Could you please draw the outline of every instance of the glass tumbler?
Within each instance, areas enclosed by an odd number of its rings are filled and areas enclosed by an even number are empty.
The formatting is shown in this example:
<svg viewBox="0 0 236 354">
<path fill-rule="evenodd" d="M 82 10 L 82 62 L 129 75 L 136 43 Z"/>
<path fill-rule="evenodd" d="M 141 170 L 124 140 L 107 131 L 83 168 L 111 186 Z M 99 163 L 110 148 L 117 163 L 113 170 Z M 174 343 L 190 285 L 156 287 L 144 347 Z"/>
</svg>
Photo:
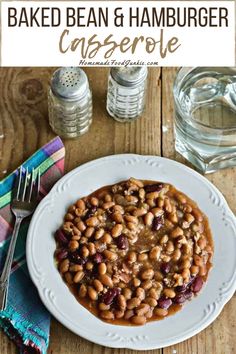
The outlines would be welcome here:
<svg viewBox="0 0 236 354">
<path fill-rule="evenodd" d="M 178 72 L 175 79 L 173 90 L 175 105 L 175 149 L 195 166 L 199 170 L 203 173 L 210 173 L 227 167 L 236 166 L 236 67 L 191 67 L 189 68 L 181 68 Z"/>
</svg>

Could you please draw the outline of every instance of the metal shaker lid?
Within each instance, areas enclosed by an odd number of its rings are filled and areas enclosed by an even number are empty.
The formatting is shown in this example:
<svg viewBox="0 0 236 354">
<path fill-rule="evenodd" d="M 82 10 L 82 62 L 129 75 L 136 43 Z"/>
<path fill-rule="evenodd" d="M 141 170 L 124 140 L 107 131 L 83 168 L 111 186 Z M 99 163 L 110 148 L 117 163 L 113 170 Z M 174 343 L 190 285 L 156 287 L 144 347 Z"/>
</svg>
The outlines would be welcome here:
<svg viewBox="0 0 236 354">
<path fill-rule="evenodd" d="M 71 101 L 75 100 L 80 97 L 84 95 L 84 94 L 88 88 L 88 80 L 86 75 L 84 71 L 77 67 L 63 67 L 56 70 L 53 75 L 51 81 L 51 89 L 54 95 L 66 100 Z"/>
<path fill-rule="evenodd" d="M 131 87 L 137 86 L 146 79 L 148 71 L 147 67 L 146 66 L 136 67 L 138 66 L 133 66 L 131 67 L 112 67 L 110 73 L 114 80 L 122 86 Z"/>
</svg>

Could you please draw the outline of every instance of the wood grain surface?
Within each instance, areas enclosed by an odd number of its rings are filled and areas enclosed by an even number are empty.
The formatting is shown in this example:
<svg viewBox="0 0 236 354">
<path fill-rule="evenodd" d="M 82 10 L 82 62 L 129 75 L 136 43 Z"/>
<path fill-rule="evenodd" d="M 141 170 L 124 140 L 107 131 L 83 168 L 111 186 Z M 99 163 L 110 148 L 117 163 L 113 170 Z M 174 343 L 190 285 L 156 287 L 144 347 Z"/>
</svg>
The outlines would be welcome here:
<svg viewBox="0 0 236 354">
<path fill-rule="evenodd" d="M 105 107 L 108 70 L 103 68 L 85 68 L 88 75 L 93 93 L 94 110 L 93 123 L 89 132 L 77 140 L 64 140 L 66 151 L 66 172 L 87 161 L 107 155 L 122 153 L 131 153 L 161 155 L 188 164 L 174 149 L 173 122 L 173 105 L 172 90 L 173 80 L 176 73 L 176 68 L 150 68 L 149 73 L 149 83 L 147 104 L 145 114 L 135 122 L 126 124 L 117 123 L 107 115 Z M 0 68 L 0 178 L 3 178 L 18 166 L 38 148 L 55 136 L 48 125 L 47 102 L 47 93 L 50 77 L 55 68 Z M 155 354 L 235 354 L 236 340 L 235 334 L 236 324 L 236 297 L 234 296 L 226 306 L 216 321 L 204 331 L 190 339 L 179 344 L 163 349 L 144 352 Z M 90 354 L 132 354 L 141 352 L 128 350 L 115 350 L 99 346 L 85 340 L 75 335 L 53 319 L 51 326 L 50 346 L 47 353 L 54 354 Z M 221 171 L 207 176 L 223 193 L 232 209 L 236 214 L 236 168 Z M 0 331 L 0 354 L 13 354 L 17 353 L 15 345 Z"/>
</svg>

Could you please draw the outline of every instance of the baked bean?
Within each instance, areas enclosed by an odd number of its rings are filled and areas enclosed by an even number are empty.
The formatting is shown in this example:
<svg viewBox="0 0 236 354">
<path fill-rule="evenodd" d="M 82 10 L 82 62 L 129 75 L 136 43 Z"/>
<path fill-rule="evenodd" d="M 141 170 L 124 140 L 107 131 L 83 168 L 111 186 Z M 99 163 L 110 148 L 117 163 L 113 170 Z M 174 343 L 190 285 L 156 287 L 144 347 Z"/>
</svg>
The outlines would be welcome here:
<svg viewBox="0 0 236 354">
<path fill-rule="evenodd" d="M 139 298 L 135 297 L 127 301 L 127 308 L 129 309 L 133 309 L 140 305 L 141 301 Z"/>
<path fill-rule="evenodd" d="M 94 227 L 98 226 L 99 222 L 98 218 L 95 216 L 91 216 L 93 217 L 88 218 L 86 221 L 87 226 Z"/>
<path fill-rule="evenodd" d="M 134 216 L 130 215 L 125 215 L 124 218 L 127 222 L 132 222 L 130 223 L 138 224 L 138 218 Z"/>
<path fill-rule="evenodd" d="M 79 248 L 79 244 L 78 241 L 74 240 L 72 241 L 70 241 L 68 245 L 69 249 L 72 251 L 74 251 L 78 249 Z"/>
<path fill-rule="evenodd" d="M 103 255 L 110 261 L 115 261 L 118 257 L 117 253 L 111 252 L 113 251 L 105 250 L 104 249 Z"/>
<path fill-rule="evenodd" d="M 141 278 L 144 280 L 152 279 L 154 275 L 154 270 L 152 268 L 144 270 L 141 274 Z"/>
<path fill-rule="evenodd" d="M 101 275 L 105 275 L 107 270 L 107 268 L 106 264 L 102 262 L 102 264 L 101 262 L 98 266 L 98 273 Z"/>
<path fill-rule="evenodd" d="M 113 208 L 114 213 L 115 212 L 119 212 L 120 214 L 124 214 L 124 210 L 123 206 L 119 205 L 115 205 Z"/>
<path fill-rule="evenodd" d="M 132 251 L 128 253 L 127 258 L 128 262 L 134 263 L 135 261 L 136 263 L 137 258 L 137 254 L 133 251 Z"/>
<path fill-rule="evenodd" d="M 68 259 L 64 259 L 60 264 L 59 267 L 59 271 L 62 273 L 64 273 L 68 271 L 69 267 L 69 261 Z"/>
<path fill-rule="evenodd" d="M 159 191 L 156 191 L 148 193 L 146 195 L 147 200 L 148 199 L 154 199 L 158 198 L 159 194 Z"/>
<path fill-rule="evenodd" d="M 87 288 L 84 284 L 80 284 L 82 285 L 80 286 L 78 294 L 79 294 L 79 297 L 84 298 L 86 296 L 87 292 Z"/>
<path fill-rule="evenodd" d="M 88 238 L 90 238 L 93 234 L 95 230 L 94 227 L 88 227 L 85 232 L 84 235 Z"/>
<path fill-rule="evenodd" d="M 148 255 L 146 253 L 142 253 L 138 255 L 138 260 L 139 262 L 143 262 L 147 260 L 148 259 Z"/>
<path fill-rule="evenodd" d="M 207 272 L 207 268 L 204 264 L 203 266 L 200 266 L 199 269 L 199 273 L 197 273 L 201 276 L 205 276 Z"/>
<path fill-rule="evenodd" d="M 171 231 L 171 237 L 176 238 L 183 235 L 184 234 L 183 230 L 179 227 L 176 227 L 175 229 Z"/>
<path fill-rule="evenodd" d="M 155 308 L 154 310 L 154 314 L 159 317 L 163 317 L 167 316 L 168 312 L 168 310 L 166 309 L 159 308 Z"/>
<path fill-rule="evenodd" d="M 130 182 L 139 187 L 139 188 L 143 188 L 144 186 L 143 182 L 140 180 L 134 179 L 136 178 L 131 177 L 130 180 Z"/>
<path fill-rule="evenodd" d="M 185 196 L 184 195 L 180 193 L 176 193 L 175 196 L 178 201 L 182 204 L 186 204 L 187 201 Z"/>
<path fill-rule="evenodd" d="M 141 283 L 140 279 L 136 278 L 134 278 L 133 281 L 133 286 L 135 287 L 139 287 Z"/>
<path fill-rule="evenodd" d="M 158 260 L 160 256 L 161 252 L 161 248 L 158 246 L 154 246 L 156 247 L 153 247 L 151 251 L 149 253 L 149 258 L 152 260 Z"/>
<path fill-rule="evenodd" d="M 128 320 L 129 319 L 134 315 L 134 311 L 132 310 L 126 310 L 124 315 L 124 319 Z"/>
<path fill-rule="evenodd" d="M 137 217 L 143 216 L 143 215 L 147 214 L 147 210 L 144 208 L 136 208 L 138 209 L 134 210 L 133 215 Z"/>
<path fill-rule="evenodd" d="M 198 274 L 199 270 L 199 267 L 195 265 L 193 265 L 192 267 L 191 265 L 190 271 L 192 275 L 194 275 Z"/>
<path fill-rule="evenodd" d="M 72 230 L 73 235 L 75 236 L 81 236 L 81 234 L 80 230 L 76 227 L 74 226 Z M 80 237 L 77 239 L 79 240 L 80 238 Z"/>
<path fill-rule="evenodd" d="M 171 259 L 171 257 L 167 255 L 163 254 L 161 257 L 162 261 L 165 263 L 169 263 L 169 262 Z"/>
<path fill-rule="evenodd" d="M 136 290 L 136 297 L 140 299 L 140 300 L 144 300 L 145 298 L 145 291 L 142 287 L 138 287 Z"/>
<path fill-rule="evenodd" d="M 197 243 L 198 245 L 202 250 L 205 249 L 207 242 L 205 237 L 201 237 L 198 241 Z"/>
<path fill-rule="evenodd" d="M 180 249 L 177 249 L 173 252 L 172 259 L 175 261 L 179 260 L 181 256 L 181 252 Z"/>
<path fill-rule="evenodd" d="M 133 222 L 128 222 L 127 225 L 126 225 L 129 230 L 134 231 L 138 228 L 137 227 L 136 224 L 132 223 Z"/>
<path fill-rule="evenodd" d="M 160 240 L 160 244 L 162 245 L 166 244 L 169 238 L 168 239 L 168 235 L 163 235 L 165 236 L 162 236 Z"/>
<path fill-rule="evenodd" d="M 171 213 L 172 213 L 173 209 L 170 201 L 169 198 L 165 198 L 164 201 L 164 207 L 166 212 Z"/>
<path fill-rule="evenodd" d="M 113 312 L 112 312 L 108 310 L 105 310 L 100 312 L 100 317 L 107 320 L 112 320 L 114 319 L 114 315 Z"/>
<path fill-rule="evenodd" d="M 146 317 L 144 316 L 133 316 L 131 319 L 132 323 L 136 325 L 142 325 L 146 323 Z"/>
<path fill-rule="evenodd" d="M 106 244 L 111 244 L 112 242 L 112 238 L 110 234 L 108 233 L 106 233 L 102 236 L 101 241 L 102 242 Z"/>
<path fill-rule="evenodd" d="M 154 216 L 152 212 L 148 212 L 145 216 L 144 214 L 144 221 L 145 225 L 150 226 L 151 226 L 154 218 Z"/>
<path fill-rule="evenodd" d="M 95 240 L 98 240 L 99 239 L 104 235 L 105 231 L 103 228 L 99 228 L 95 233 L 95 237 L 94 235 Z"/>
<path fill-rule="evenodd" d="M 112 228 L 111 233 L 112 237 L 116 238 L 117 237 L 121 235 L 123 229 L 123 225 L 121 224 L 117 224 Z"/>
<path fill-rule="evenodd" d="M 188 281 L 190 277 L 190 272 L 189 268 L 184 268 L 181 274 L 185 281 L 187 280 Z"/>
<path fill-rule="evenodd" d="M 193 215 L 189 213 L 186 213 L 184 217 L 185 219 L 188 223 L 190 225 L 195 219 Z"/>
<path fill-rule="evenodd" d="M 89 255 L 89 251 L 87 247 L 85 246 L 84 245 L 81 249 L 81 253 L 84 258 L 87 258 Z"/>
<path fill-rule="evenodd" d="M 157 306 L 157 302 L 154 298 L 150 297 L 148 297 L 145 299 L 145 303 L 149 305 L 150 307 L 154 307 Z"/>
<path fill-rule="evenodd" d="M 89 253 L 90 255 L 94 255 L 96 252 L 96 248 L 94 244 L 95 243 L 90 243 L 92 242 L 88 243 L 87 248 L 88 246 Z"/>
<path fill-rule="evenodd" d="M 111 195 L 107 193 L 106 195 L 105 193 L 104 200 L 106 202 L 111 202 L 112 200 L 112 196 Z"/>
<path fill-rule="evenodd" d="M 103 283 L 102 284 L 111 288 L 113 287 L 113 282 L 110 276 L 106 274 L 100 274 L 99 276 L 99 280 Z"/>
<path fill-rule="evenodd" d="M 83 271 L 78 271 L 74 276 L 73 281 L 75 282 L 73 283 L 78 283 L 83 279 L 84 275 L 85 275 Z"/>
<path fill-rule="evenodd" d="M 161 284 L 161 288 L 157 289 L 159 288 L 151 288 L 148 293 L 149 297 L 151 297 L 155 299 L 156 300 L 158 300 L 160 297 L 161 292 L 163 287 L 162 286 Z"/>
<path fill-rule="evenodd" d="M 95 289 L 98 293 L 103 291 L 103 287 L 104 288 L 102 283 L 97 279 L 94 279 L 93 284 L 93 285 Z"/>
<path fill-rule="evenodd" d="M 171 212 L 168 216 L 168 218 L 171 222 L 175 224 L 178 223 L 178 217 L 176 212 Z"/>
<path fill-rule="evenodd" d="M 70 221 L 72 221 L 74 219 L 74 215 L 70 213 L 67 213 L 65 216 L 65 220 Z"/>
<path fill-rule="evenodd" d="M 93 206 L 98 206 L 99 205 L 99 201 L 96 197 L 92 197 L 90 200 L 90 204 Z"/>
<path fill-rule="evenodd" d="M 89 261 L 90 262 L 87 262 L 85 266 L 86 270 L 92 270 L 94 266 L 94 264 L 93 263 Z"/>
<path fill-rule="evenodd" d="M 81 199 L 77 201 L 76 204 L 77 208 L 82 209 L 80 210 L 85 210 L 86 206 L 85 207 L 85 202 Z"/>
<path fill-rule="evenodd" d="M 86 228 L 86 227 L 83 221 L 81 219 L 77 224 L 77 229 L 78 227 L 79 231 L 83 232 Z"/>
<path fill-rule="evenodd" d="M 139 198 L 142 200 L 146 199 L 145 198 L 145 191 L 142 187 L 139 191 Z"/>
<path fill-rule="evenodd" d="M 104 210 L 106 210 L 112 208 L 115 204 L 115 203 L 111 201 L 107 201 L 107 202 L 102 205 L 104 206 L 102 206 Z"/>
<path fill-rule="evenodd" d="M 81 237 L 80 242 L 80 244 L 86 244 L 88 240 L 87 239 L 86 237 Z"/>
<path fill-rule="evenodd" d="M 126 300 L 127 300 L 131 299 L 132 295 L 132 290 L 128 288 L 124 288 L 122 292 Z"/>
<path fill-rule="evenodd" d="M 93 287 L 89 286 L 88 289 L 88 295 L 90 299 L 95 301 L 95 299 L 96 301 L 98 297 L 98 293 L 97 292 Z"/>
<path fill-rule="evenodd" d="M 72 283 L 73 285 L 73 281 L 72 274 L 70 272 L 66 272 L 64 275 L 66 282 L 71 285 Z"/>
<path fill-rule="evenodd" d="M 164 204 L 164 199 L 162 197 L 158 197 L 157 200 L 157 205 L 159 208 L 163 208 Z"/>
<path fill-rule="evenodd" d="M 193 257 L 195 265 L 199 266 L 199 267 L 203 266 L 203 259 L 198 255 L 194 255 Z"/>
<path fill-rule="evenodd" d="M 203 222 L 203 218 L 202 214 L 198 209 L 194 208 L 192 211 L 192 213 L 196 220 L 201 222 L 202 220 Z"/>
<path fill-rule="evenodd" d="M 70 207 L 69 205 L 68 211 L 69 213 L 73 213 L 75 211 L 76 207 L 75 205 L 71 205 Z"/>
<path fill-rule="evenodd" d="M 116 319 L 120 319 L 124 317 L 124 310 L 119 310 L 121 311 L 115 310 L 114 309 L 114 314 Z"/>
<path fill-rule="evenodd" d="M 152 209 L 151 208 L 151 213 L 156 217 L 163 215 L 164 211 L 163 209 L 157 207 Z"/>
<path fill-rule="evenodd" d="M 142 316 L 148 312 L 150 308 L 150 307 L 148 303 L 141 303 L 135 310 L 136 315 L 138 316 Z"/>
<path fill-rule="evenodd" d="M 70 265 L 69 270 L 71 272 L 77 272 L 83 270 L 83 266 L 81 265 L 73 264 L 75 265 Z"/>
<path fill-rule="evenodd" d="M 155 280 L 160 281 L 163 279 L 163 275 L 160 271 L 156 271 L 155 270 L 154 275 Z"/>
<path fill-rule="evenodd" d="M 64 223 L 63 226 L 63 230 L 64 230 L 69 233 L 71 233 L 73 230 L 74 224 L 72 222 L 68 221 Z"/>
<path fill-rule="evenodd" d="M 123 221 L 123 217 L 122 214 L 120 212 L 116 212 L 112 214 L 112 219 L 117 223 L 123 223 L 124 219 Z"/>
<path fill-rule="evenodd" d="M 146 199 L 146 203 L 150 206 L 148 207 L 155 207 L 156 205 L 155 200 L 153 199 Z"/>
<path fill-rule="evenodd" d="M 75 212 L 76 216 L 80 217 L 83 216 L 84 212 L 84 210 L 77 208 L 76 208 Z"/>
<path fill-rule="evenodd" d="M 146 290 L 150 289 L 152 286 L 152 281 L 151 280 L 147 280 L 141 283 L 142 288 L 144 288 Z"/>
<path fill-rule="evenodd" d="M 126 308 L 126 299 L 124 295 L 118 295 L 117 299 L 118 305 L 120 309 L 125 310 Z"/>
<path fill-rule="evenodd" d="M 176 295 L 175 291 L 173 289 L 165 288 L 167 289 L 163 289 L 165 290 L 163 291 L 165 296 L 169 298 L 174 298 Z"/>
<path fill-rule="evenodd" d="M 106 305 L 105 303 L 99 303 L 98 308 L 103 311 L 105 310 L 109 310 L 110 309 L 110 305 Z"/>
<path fill-rule="evenodd" d="M 173 253 L 175 248 L 173 242 L 172 241 L 168 241 L 166 247 L 166 251 L 169 253 Z"/>
</svg>

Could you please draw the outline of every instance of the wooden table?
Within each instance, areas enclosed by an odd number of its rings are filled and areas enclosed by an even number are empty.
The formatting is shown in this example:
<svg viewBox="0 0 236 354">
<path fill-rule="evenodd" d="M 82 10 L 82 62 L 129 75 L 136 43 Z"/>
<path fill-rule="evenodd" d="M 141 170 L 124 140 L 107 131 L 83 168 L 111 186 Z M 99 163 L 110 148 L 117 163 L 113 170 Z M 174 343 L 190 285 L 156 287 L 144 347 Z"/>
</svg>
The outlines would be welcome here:
<svg viewBox="0 0 236 354">
<path fill-rule="evenodd" d="M 77 140 L 65 140 L 66 154 L 66 172 L 87 161 L 111 154 L 126 153 L 151 154 L 164 156 L 181 162 L 186 163 L 174 150 L 173 125 L 173 104 L 172 91 L 173 79 L 176 72 L 176 68 L 151 68 L 149 78 L 149 90 L 146 111 L 142 118 L 133 123 L 125 124 L 117 123 L 107 115 L 105 108 L 107 79 L 108 69 L 100 68 L 89 68 L 85 70 L 89 76 L 93 92 L 94 112 L 94 120 L 89 132 Z M 38 148 L 55 136 L 48 125 L 47 102 L 47 91 L 50 77 L 54 68 L 1 68 L 0 73 L 0 172 L 2 178 L 18 166 Z M 163 349 L 148 352 L 156 354 L 235 354 L 236 342 L 235 332 L 236 328 L 236 297 L 234 296 L 224 309 L 216 321 L 204 331 L 185 342 Z M 51 327 L 51 335 L 48 353 L 59 354 L 107 354 L 118 353 L 122 354 L 135 353 L 135 351 L 120 349 L 113 350 L 91 343 L 75 335 L 53 319 Z M 207 177 L 222 191 L 234 212 L 236 213 L 236 168 L 220 171 Z M 3 333 L 0 333 L 0 354 L 13 354 L 17 352 L 14 346 Z"/>
</svg>

